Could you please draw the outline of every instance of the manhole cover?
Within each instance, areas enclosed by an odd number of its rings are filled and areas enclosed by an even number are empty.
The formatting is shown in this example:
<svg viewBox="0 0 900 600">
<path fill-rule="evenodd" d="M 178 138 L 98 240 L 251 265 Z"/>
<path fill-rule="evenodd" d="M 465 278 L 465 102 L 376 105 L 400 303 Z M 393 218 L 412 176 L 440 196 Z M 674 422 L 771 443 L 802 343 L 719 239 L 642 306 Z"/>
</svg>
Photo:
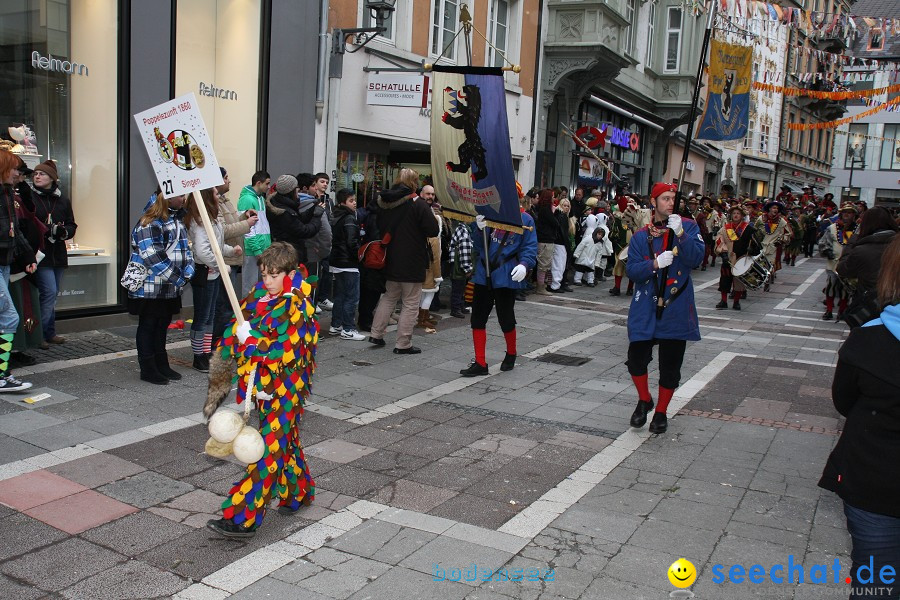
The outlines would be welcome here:
<svg viewBox="0 0 900 600">
<path fill-rule="evenodd" d="M 371 366 L 374 364 L 373 363 L 366 361 L 360 360 L 356 360 L 351 362 L 352 365 L 357 366 Z"/>
<path fill-rule="evenodd" d="M 591 360 L 592 358 L 567 355 L 558 353 L 548 353 L 536 359 L 537 361 L 566 366 L 582 366 Z"/>
</svg>

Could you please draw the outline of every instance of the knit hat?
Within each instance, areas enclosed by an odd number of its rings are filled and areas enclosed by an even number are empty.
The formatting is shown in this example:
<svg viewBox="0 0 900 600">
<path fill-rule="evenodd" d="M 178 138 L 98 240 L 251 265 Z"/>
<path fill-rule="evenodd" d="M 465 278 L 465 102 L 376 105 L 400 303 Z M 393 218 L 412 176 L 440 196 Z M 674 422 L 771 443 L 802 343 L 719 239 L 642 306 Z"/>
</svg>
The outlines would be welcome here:
<svg viewBox="0 0 900 600">
<path fill-rule="evenodd" d="M 654 184 L 651 190 L 651 197 L 654 199 L 666 192 L 673 192 L 677 191 L 677 186 L 668 183 L 660 182 Z"/>
<path fill-rule="evenodd" d="M 275 189 L 278 194 L 284 195 L 288 195 L 294 192 L 298 186 L 297 178 L 289 174 L 285 174 L 278 177 L 275 185 Z"/>
<path fill-rule="evenodd" d="M 844 212 L 852 212 L 858 214 L 859 212 L 857 206 L 850 201 L 844 201 L 840 207 L 839 212 L 843 213 Z"/>
<path fill-rule="evenodd" d="M 57 168 L 55 161 L 49 159 L 41 163 L 34 168 L 34 171 L 40 171 L 44 173 L 50 177 L 55 183 L 59 180 Z"/>
</svg>

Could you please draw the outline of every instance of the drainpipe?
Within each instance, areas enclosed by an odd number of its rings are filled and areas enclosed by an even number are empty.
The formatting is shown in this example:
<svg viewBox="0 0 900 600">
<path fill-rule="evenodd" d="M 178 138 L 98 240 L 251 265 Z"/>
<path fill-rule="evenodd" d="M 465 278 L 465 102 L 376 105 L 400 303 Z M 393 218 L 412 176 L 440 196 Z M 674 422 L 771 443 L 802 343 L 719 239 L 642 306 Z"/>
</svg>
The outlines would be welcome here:
<svg viewBox="0 0 900 600">
<path fill-rule="evenodd" d="M 544 0 L 539 0 L 538 5 L 538 12 L 537 35 L 535 55 L 534 78 L 533 92 L 532 96 L 533 102 L 533 106 L 531 126 L 531 137 L 530 141 L 529 152 L 534 152 L 536 137 L 536 122 L 538 113 L 541 109 L 542 102 L 539 101 L 539 94 L 541 74 L 541 62 L 543 43 L 542 25 L 544 5 Z"/>
<path fill-rule="evenodd" d="M 328 22 L 329 0 L 321 0 L 320 13 L 319 52 L 318 68 L 316 88 L 316 100 L 315 104 L 317 121 L 321 122 L 324 110 L 326 69 L 326 65 L 329 57 L 328 48 L 328 35 L 327 30 Z"/>
</svg>

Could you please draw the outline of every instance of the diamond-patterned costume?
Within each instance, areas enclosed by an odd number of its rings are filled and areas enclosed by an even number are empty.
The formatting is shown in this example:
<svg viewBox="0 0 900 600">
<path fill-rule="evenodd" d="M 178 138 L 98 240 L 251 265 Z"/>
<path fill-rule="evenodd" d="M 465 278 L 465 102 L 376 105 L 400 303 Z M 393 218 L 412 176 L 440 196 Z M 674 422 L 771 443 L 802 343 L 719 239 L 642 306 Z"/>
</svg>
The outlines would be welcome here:
<svg viewBox="0 0 900 600">
<path fill-rule="evenodd" d="M 259 410 L 260 428 L 266 447 L 263 457 L 257 463 L 248 465 L 246 477 L 233 486 L 223 506 L 224 517 L 239 525 L 255 529 L 261 523 L 270 500 L 277 496 L 280 505 L 296 509 L 301 503 L 308 504 L 313 500 L 315 489 L 300 442 L 298 421 L 309 393 L 319 332 L 319 324 L 315 316 L 315 307 L 309 298 L 314 277 L 306 280 L 306 269 L 301 265 L 291 283 L 291 292 L 270 300 L 264 287 L 259 283 L 241 304 L 242 316 L 251 324 L 251 336 L 241 345 L 235 333 L 236 323 L 232 321 L 220 342 L 219 349 L 225 359 L 237 359 L 237 403 L 247 402 L 248 391 L 254 388 Z M 247 385 L 253 376 L 252 388 Z"/>
</svg>

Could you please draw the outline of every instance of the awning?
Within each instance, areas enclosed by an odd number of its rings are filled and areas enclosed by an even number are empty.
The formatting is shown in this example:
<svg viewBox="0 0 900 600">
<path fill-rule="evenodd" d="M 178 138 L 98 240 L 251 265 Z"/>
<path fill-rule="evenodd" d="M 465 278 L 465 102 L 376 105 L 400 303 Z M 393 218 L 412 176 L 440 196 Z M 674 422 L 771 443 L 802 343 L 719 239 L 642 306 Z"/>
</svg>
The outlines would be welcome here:
<svg viewBox="0 0 900 600">
<path fill-rule="evenodd" d="M 779 192 L 782 185 L 783 186 L 787 186 L 790 192 L 794 195 L 803 195 L 803 189 L 802 191 L 803 184 L 787 181 L 783 181 L 779 186 Z"/>
</svg>

